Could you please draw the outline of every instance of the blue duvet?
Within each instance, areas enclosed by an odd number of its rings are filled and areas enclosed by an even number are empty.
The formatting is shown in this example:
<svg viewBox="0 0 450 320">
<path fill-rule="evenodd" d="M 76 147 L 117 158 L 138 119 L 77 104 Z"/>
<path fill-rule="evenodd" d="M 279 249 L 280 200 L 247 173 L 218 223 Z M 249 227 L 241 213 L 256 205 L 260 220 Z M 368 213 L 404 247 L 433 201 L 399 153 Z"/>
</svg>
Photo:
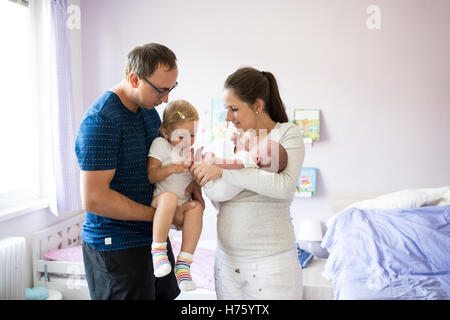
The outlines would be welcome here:
<svg viewBox="0 0 450 320">
<path fill-rule="evenodd" d="M 325 269 L 325 274 L 332 279 L 335 299 L 450 299 L 450 206 L 442 207 L 424 207 L 408 209 L 368 209 L 362 210 L 354 208 L 347 209 L 338 216 L 329 227 L 322 242 L 322 246 L 329 249 L 330 253 Z"/>
</svg>

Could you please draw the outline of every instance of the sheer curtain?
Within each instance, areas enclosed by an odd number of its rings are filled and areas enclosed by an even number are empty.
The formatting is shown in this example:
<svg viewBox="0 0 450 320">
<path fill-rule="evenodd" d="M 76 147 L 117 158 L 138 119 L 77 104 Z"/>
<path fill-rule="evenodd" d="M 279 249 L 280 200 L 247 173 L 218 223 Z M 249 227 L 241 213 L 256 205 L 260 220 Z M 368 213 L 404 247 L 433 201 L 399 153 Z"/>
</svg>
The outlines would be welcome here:
<svg viewBox="0 0 450 320">
<path fill-rule="evenodd" d="M 81 210 L 81 203 L 79 187 L 79 172 L 74 150 L 75 135 L 74 130 L 74 111 L 70 46 L 70 32 L 66 26 L 67 16 L 67 0 L 30 0 L 30 13 L 32 17 L 32 28 L 34 36 L 35 72 L 34 76 L 38 84 L 34 93 L 40 113 L 40 120 L 42 137 L 40 145 L 42 155 L 41 160 L 43 169 L 41 179 L 43 188 L 49 201 L 51 212 L 56 215 L 60 212 Z"/>
</svg>

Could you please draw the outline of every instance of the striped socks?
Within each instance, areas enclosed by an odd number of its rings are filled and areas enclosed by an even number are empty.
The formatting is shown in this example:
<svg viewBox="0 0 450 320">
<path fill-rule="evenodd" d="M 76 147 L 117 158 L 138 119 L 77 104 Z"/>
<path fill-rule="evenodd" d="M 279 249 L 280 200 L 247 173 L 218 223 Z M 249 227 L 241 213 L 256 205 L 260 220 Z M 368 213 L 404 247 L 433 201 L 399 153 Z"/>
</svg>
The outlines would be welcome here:
<svg viewBox="0 0 450 320">
<path fill-rule="evenodd" d="M 167 242 L 161 243 L 152 242 L 151 251 L 153 263 L 155 277 L 159 278 L 165 276 L 170 273 L 171 269 L 172 269 L 167 255 Z"/>
<path fill-rule="evenodd" d="M 193 255 L 185 252 L 180 252 L 177 259 L 175 267 L 175 272 L 178 284 L 180 290 L 185 291 L 195 290 L 196 286 L 192 279 L 190 270 L 190 266 L 193 260 Z"/>
<path fill-rule="evenodd" d="M 192 279 L 190 270 L 190 266 L 193 260 L 193 255 L 185 252 L 180 252 L 180 254 L 178 255 L 175 267 L 175 273 L 180 290 L 185 291 L 195 290 L 196 286 Z M 161 243 L 153 242 L 151 248 L 152 257 L 155 277 L 159 278 L 167 275 L 172 271 L 171 265 L 168 259 L 167 252 L 167 242 Z"/>
</svg>

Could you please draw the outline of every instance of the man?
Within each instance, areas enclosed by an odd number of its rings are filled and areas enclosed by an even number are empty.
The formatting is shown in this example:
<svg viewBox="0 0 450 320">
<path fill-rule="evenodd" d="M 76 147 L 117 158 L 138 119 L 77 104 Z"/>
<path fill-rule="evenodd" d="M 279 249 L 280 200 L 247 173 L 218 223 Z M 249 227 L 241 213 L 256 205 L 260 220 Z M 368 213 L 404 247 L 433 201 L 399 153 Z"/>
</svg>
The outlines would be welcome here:
<svg viewBox="0 0 450 320">
<path fill-rule="evenodd" d="M 84 263 L 91 299 L 173 299 L 180 293 L 174 273 L 161 278 L 154 278 L 151 252 L 152 234 L 152 221 L 155 209 L 150 207 L 154 186 L 148 181 L 147 166 L 147 155 L 152 142 L 159 134 L 161 119 L 154 108 L 169 99 L 169 92 L 176 87 L 178 72 L 175 54 L 168 48 L 160 44 L 152 43 L 134 49 L 129 53 L 125 71 L 125 78 L 118 84 L 102 95 L 87 111 L 81 123 L 77 137 L 75 149 L 81 171 L 81 189 L 83 208 L 87 211 L 82 233 Z M 178 208 L 173 223 L 179 228 L 183 227 L 183 212 L 194 207 L 195 203 L 191 201 Z M 192 198 L 204 204 L 199 186 L 193 181 L 186 190 L 186 194 L 192 194 Z M 168 241 L 168 256 L 173 268 L 175 263 L 169 240 Z"/>
</svg>

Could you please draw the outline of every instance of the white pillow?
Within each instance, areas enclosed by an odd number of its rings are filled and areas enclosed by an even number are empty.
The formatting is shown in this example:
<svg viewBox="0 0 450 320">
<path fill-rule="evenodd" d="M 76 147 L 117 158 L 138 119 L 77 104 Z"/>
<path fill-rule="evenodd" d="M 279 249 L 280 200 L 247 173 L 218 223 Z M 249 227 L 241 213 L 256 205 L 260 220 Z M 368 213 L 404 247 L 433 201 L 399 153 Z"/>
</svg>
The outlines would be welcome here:
<svg viewBox="0 0 450 320">
<path fill-rule="evenodd" d="M 379 196 L 379 197 L 372 199 L 360 201 L 353 204 L 348 207 L 354 207 L 360 209 L 394 209 L 413 208 L 425 206 L 429 205 L 433 205 L 441 199 L 442 193 L 430 190 L 412 189 L 407 189 L 400 191 Z"/>
<path fill-rule="evenodd" d="M 379 196 L 377 198 L 360 201 L 352 204 L 329 218 L 326 223 L 327 228 L 330 228 L 332 224 L 341 213 L 352 207 L 359 209 L 399 209 L 412 208 L 431 205 L 442 206 L 450 205 L 450 187 L 441 187 L 439 188 L 413 189 L 408 189 Z"/>
<path fill-rule="evenodd" d="M 441 194 L 441 198 L 439 199 L 435 205 L 438 206 L 450 206 L 450 187 L 443 187 L 441 188 L 435 189 Z M 423 191 L 426 191 L 431 189 L 423 189 Z"/>
</svg>

